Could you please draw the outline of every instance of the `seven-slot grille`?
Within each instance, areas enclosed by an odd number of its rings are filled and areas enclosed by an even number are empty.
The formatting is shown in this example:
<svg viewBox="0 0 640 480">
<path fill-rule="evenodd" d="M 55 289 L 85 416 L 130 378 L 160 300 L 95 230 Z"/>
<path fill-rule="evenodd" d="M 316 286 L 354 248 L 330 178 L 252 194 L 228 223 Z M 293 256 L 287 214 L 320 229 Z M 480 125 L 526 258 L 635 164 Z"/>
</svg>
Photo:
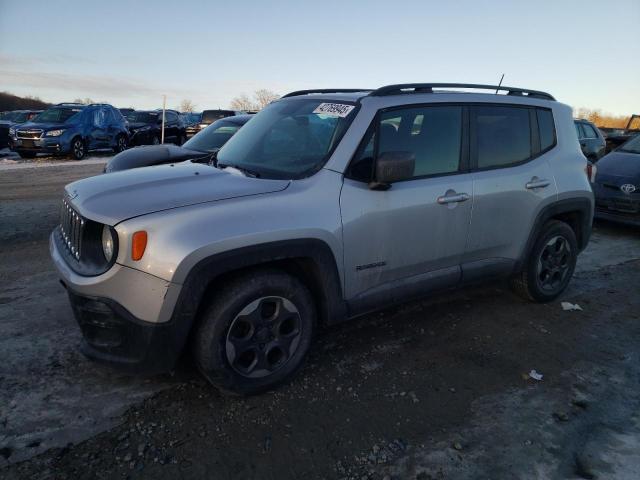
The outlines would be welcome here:
<svg viewBox="0 0 640 480">
<path fill-rule="evenodd" d="M 63 241 L 72 255 L 76 260 L 80 259 L 82 243 L 82 236 L 85 224 L 85 220 L 74 210 L 66 200 L 62 201 L 60 231 Z"/>
<path fill-rule="evenodd" d="M 42 136 L 43 130 L 41 129 L 20 129 L 18 130 L 17 131 L 17 137 L 23 139 L 34 139 L 39 138 Z"/>
</svg>

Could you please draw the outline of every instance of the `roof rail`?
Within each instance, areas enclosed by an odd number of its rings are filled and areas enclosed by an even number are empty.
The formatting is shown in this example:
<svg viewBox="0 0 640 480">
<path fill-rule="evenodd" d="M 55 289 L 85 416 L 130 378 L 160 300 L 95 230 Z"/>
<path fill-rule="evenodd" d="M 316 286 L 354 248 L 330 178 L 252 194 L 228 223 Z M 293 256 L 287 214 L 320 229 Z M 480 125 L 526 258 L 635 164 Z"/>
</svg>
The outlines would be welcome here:
<svg viewBox="0 0 640 480">
<path fill-rule="evenodd" d="M 300 96 L 310 94 L 340 93 L 368 92 L 372 92 L 374 89 L 351 89 L 340 88 L 336 89 L 320 89 L 302 90 L 291 92 L 281 97 L 284 98 L 296 96 Z"/>
<path fill-rule="evenodd" d="M 91 104 L 86 105 L 88 106 L 111 106 L 111 104 L 105 103 L 93 103 Z"/>
<path fill-rule="evenodd" d="M 556 100 L 553 96 L 548 93 L 540 91 L 505 86 L 474 84 L 448 83 L 409 83 L 407 84 L 398 84 L 385 86 L 371 92 L 368 96 L 381 96 L 405 94 L 418 93 L 433 93 L 433 88 L 454 88 L 471 89 L 494 90 L 497 95 L 497 91 L 506 91 L 507 95 L 522 96 L 550 100 Z"/>
<path fill-rule="evenodd" d="M 85 104 L 76 102 L 64 102 L 56 104 L 56 106 L 85 106 Z"/>
</svg>

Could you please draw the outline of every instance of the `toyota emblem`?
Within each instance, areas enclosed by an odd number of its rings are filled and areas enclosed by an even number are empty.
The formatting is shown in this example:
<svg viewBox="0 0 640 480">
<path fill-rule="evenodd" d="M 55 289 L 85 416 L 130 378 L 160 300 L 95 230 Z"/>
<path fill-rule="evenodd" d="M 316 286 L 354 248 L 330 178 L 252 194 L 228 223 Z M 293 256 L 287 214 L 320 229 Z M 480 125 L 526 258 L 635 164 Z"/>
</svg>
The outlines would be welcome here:
<svg viewBox="0 0 640 480">
<path fill-rule="evenodd" d="M 636 187 L 634 185 L 630 184 L 624 184 L 620 186 L 620 190 L 626 194 L 630 194 L 634 192 L 636 189 Z"/>
</svg>

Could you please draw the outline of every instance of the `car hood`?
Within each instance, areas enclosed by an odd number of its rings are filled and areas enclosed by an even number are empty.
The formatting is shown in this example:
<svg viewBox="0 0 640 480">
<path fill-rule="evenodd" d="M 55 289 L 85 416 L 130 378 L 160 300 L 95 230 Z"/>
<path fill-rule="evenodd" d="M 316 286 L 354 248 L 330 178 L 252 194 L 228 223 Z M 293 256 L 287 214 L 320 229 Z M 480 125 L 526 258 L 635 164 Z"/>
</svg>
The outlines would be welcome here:
<svg viewBox="0 0 640 480">
<path fill-rule="evenodd" d="M 246 196 L 265 194 L 284 190 L 290 185 L 290 180 L 277 180 L 257 179 L 221 170 L 205 165 L 187 162 L 174 165 L 165 165 L 124 171 L 92 177 L 74 182 L 65 187 L 65 194 L 75 208 L 85 217 L 104 224 L 114 225 L 131 218 L 164 210 Z"/>
<path fill-rule="evenodd" d="M 20 125 L 20 128 L 37 129 L 47 130 L 51 129 L 68 128 L 72 125 L 61 122 L 56 122 L 38 123 L 29 121 Z"/>
<path fill-rule="evenodd" d="M 126 150 L 113 157 L 107 164 L 105 168 L 105 173 L 108 173 L 135 168 L 178 162 L 205 156 L 208 153 L 188 149 L 171 144 L 162 145 L 142 146 Z"/>
<path fill-rule="evenodd" d="M 631 183 L 635 184 L 640 189 L 640 154 L 627 153 L 618 151 L 614 151 L 605 156 L 596 163 L 597 171 L 596 178 L 596 182 L 601 181 L 612 182 L 616 184 Z"/>
</svg>

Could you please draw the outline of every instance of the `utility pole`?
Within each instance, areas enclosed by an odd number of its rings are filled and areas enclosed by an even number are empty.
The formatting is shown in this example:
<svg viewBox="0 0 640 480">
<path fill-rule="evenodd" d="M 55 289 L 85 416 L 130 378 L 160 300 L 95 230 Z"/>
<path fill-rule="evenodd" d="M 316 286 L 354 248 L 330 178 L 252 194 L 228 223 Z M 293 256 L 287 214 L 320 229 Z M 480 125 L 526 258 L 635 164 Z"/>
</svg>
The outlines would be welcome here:
<svg viewBox="0 0 640 480">
<path fill-rule="evenodd" d="M 166 95 L 163 95 L 163 100 L 162 117 L 162 121 L 161 140 L 161 144 L 164 144 L 165 128 L 165 120 L 166 100 Z"/>
</svg>

